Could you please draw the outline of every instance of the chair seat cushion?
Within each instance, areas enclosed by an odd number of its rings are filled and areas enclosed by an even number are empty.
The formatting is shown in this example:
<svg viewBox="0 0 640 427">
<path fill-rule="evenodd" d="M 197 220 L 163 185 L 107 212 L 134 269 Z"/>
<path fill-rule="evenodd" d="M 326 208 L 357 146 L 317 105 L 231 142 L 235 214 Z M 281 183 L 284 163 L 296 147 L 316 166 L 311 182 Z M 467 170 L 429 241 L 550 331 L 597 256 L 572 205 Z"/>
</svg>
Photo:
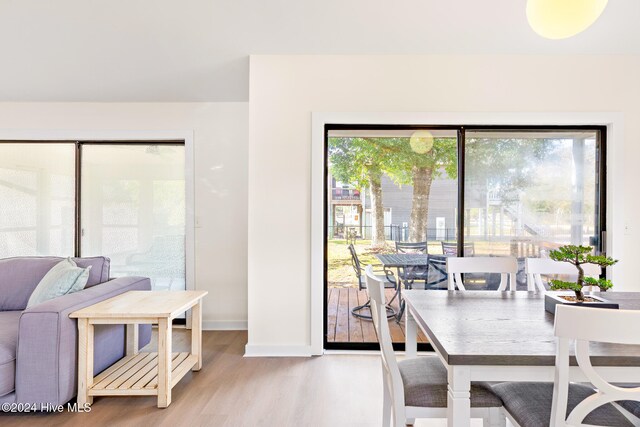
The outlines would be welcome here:
<svg viewBox="0 0 640 427">
<path fill-rule="evenodd" d="M 619 401 L 618 404 L 626 410 L 635 416 L 640 418 L 640 401 Z M 614 384 L 617 386 L 627 388 L 636 388 L 640 387 L 640 384 L 636 383 L 625 383 L 621 384 Z"/>
<path fill-rule="evenodd" d="M 551 411 L 553 395 L 553 383 L 517 382 L 495 384 L 492 389 L 502 400 L 506 409 L 521 427 L 542 427 L 550 425 Z M 606 404 L 593 411 L 585 418 L 584 424 L 613 427 L 634 426 L 626 417 L 611 404 Z M 583 400 L 596 392 L 590 387 L 579 384 L 570 384 L 567 409 L 567 415 Z"/>
<path fill-rule="evenodd" d="M 0 314 L 0 396 L 6 395 L 14 391 L 15 383 L 15 365 L 18 330 L 21 311 L 2 311 Z"/>
<path fill-rule="evenodd" d="M 640 402 L 636 401 L 619 401 L 621 402 L 616 402 L 623 408 L 631 413 L 635 416 L 639 418 L 640 418 Z"/>
<path fill-rule="evenodd" d="M 447 407 L 447 370 L 437 357 L 431 356 L 426 356 L 400 361 L 398 365 L 404 385 L 405 405 L 410 406 L 422 407 L 443 408 Z M 477 408 L 492 407 L 501 407 L 503 402 L 492 392 L 490 384 L 473 382 L 471 386 L 471 407 Z"/>
</svg>

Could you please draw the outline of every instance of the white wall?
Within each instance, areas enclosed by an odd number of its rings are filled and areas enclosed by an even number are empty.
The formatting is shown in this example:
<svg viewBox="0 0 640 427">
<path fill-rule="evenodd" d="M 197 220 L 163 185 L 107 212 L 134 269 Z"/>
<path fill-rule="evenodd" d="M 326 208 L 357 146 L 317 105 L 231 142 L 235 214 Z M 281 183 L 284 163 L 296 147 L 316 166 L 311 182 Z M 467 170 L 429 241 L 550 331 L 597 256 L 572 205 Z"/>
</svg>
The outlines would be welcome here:
<svg viewBox="0 0 640 427">
<path fill-rule="evenodd" d="M 20 103 L 0 103 L 0 134 L 8 135 L 33 131 L 44 135 L 58 131 L 71 134 L 84 131 L 186 131 L 194 133 L 195 216 L 199 222 L 195 230 L 195 288 L 210 291 L 204 302 L 203 317 L 204 327 L 241 329 L 246 327 L 247 311 L 247 179 L 248 103 Z"/>
<path fill-rule="evenodd" d="M 490 56 L 475 56 L 434 55 L 430 56 L 252 56 L 250 71 L 249 206 L 248 221 L 249 341 L 246 354 L 309 354 L 311 342 L 310 258 L 311 254 L 311 112 L 572 112 L 619 112 L 624 119 L 624 134 L 616 128 L 617 140 L 623 142 L 623 156 L 609 162 L 609 170 L 623 168 L 617 175 L 617 200 L 625 200 L 623 220 L 629 227 L 623 236 L 611 236 L 623 240 L 622 250 L 611 255 L 622 258 L 615 275 L 617 289 L 640 290 L 640 283 L 634 280 L 633 268 L 623 268 L 640 254 L 634 212 L 640 212 L 640 201 L 631 185 L 623 185 L 640 181 L 640 169 L 636 165 L 640 152 L 636 139 L 640 132 L 640 56 Z"/>
</svg>

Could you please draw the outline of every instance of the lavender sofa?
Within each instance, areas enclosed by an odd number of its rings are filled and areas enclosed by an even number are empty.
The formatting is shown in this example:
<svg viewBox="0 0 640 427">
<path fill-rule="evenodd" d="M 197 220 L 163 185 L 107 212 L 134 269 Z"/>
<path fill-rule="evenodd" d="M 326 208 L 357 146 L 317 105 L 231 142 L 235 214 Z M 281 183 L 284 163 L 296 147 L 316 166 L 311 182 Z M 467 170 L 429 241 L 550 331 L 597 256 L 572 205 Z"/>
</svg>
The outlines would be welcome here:
<svg viewBox="0 0 640 427">
<path fill-rule="evenodd" d="M 150 279 L 140 277 L 125 277 L 109 280 L 109 257 L 78 258 L 73 260 L 81 267 L 92 266 L 86 288 L 81 291 L 50 300 L 26 309 L 28 299 L 39 282 L 50 269 L 63 258 L 54 257 L 21 257 L 0 260 L 0 402 L 59 405 L 68 402 L 77 394 L 77 321 L 68 317 L 71 312 L 131 290 L 150 290 Z M 125 328 L 121 325 L 103 325 L 95 327 L 95 358 L 94 365 L 96 374 L 123 357 L 125 350 Z M 149 325 L 140 325 L 139 346 L 144 346 L 150 341 L 151 329 Z"/>
</svg>

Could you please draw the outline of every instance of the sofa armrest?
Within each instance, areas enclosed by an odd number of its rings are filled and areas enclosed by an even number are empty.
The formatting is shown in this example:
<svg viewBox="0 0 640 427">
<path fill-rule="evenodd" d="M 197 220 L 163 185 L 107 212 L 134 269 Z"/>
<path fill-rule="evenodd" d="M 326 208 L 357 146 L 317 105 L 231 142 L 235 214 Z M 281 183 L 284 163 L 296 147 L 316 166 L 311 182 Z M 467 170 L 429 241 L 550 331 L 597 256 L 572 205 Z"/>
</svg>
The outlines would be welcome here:
<svg viewBox="0 0 640 427">
<path fill-rule="evenodd" d="M 77 320 L 69 317 L 70 313 L 131 290 L 151 290 L 149 278 L 135 277 L 121 277 L 74 293 L 50 300 L 26 309 L 20 317 L 16 362 L 16 377 L 15 382 L 16 402 L 38 404 L 64 404 L 76 395 L 77 385 Z M 95 327 L 95 373 L 100 372 L 124 355 L 125 348 L 124 325 L 100 325 Z M 150 337 L 150 327 L 146 324 L 140 336 L 140 346 L 147 345 Z"/>
</svg>

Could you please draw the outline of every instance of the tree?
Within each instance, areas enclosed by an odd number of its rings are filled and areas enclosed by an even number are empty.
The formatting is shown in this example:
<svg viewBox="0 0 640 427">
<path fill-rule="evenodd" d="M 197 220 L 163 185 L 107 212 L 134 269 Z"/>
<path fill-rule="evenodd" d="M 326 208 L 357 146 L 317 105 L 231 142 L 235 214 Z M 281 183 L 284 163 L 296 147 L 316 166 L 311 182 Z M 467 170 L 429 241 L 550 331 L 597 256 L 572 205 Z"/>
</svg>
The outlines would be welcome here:
<svg viewBox="0 0 640 427">
<path fill-rule="evenodd" d="M 428 131 L 418 131 L 410 138 L 388 138 L 389 150 L 393 153 L 387 161 L 385 171 L 398 184 L 413 185 L 412 204 L 409 227 L 409 241 L 416 242 L 422 242 L 427 240 L 427 226 L 430 191 L 433 179 L 445 174 L 451 179 L 455 179 L 457 175 L 457 138 L 433 138 Z"/>
<path fill-rule="evenodd" d="M 370 189 L 370 194 L 372 207 L 372 246 L 381 248 L 385 244 L 384 221 L 384 212 L 381 183 L 383 172 L 383 165 L 387 154 L 384 145 L 379 143 L 376 138 L 329 138 L 329 161 L 332 176 L 341 181 L 352 184 L 361 190 L 367 187 Z"/>
<path fill-rule="evenodd" d="M 373 137 L 369 138 L 329 138 L 329 155 L 332 175 L 342 181 L 348 182 L 360 188 L 369 187 L 371 195 L 373 226 L 373 246 L 382 246 L 384 242 L 384 214 L 382 202 L 382 190 L 381 183 L 382 175 L 386 174 L 398 185 L 413 185 L 412 205 L 409 237 L 409 241 L 426 241 L 428 210 L 428 203 L 431 185 L 434 178 L 446 173 L 450 178 L 455 179 L 457 175 L 457 147 L 455 138 L 432 138 L 427 142 L 424 138 L 416 139 L 405 137 Z"/>
<path fill-rule="evenodd" d="M 619 261 L 612 258 L 600 255 L 591 255 L 594 247 L 586 246 L 566 245 L 550 252 L 550 258 L 556 261 L 563 262 L 567 262 L 575 266 L 578 271 L 578 277 L 576 282 L 570 282 L 558 280 L 551 280 L 551 290 L 574 290 L 577 301 L 584 301 L 583 286 L 597 286 L 602 290 L 607 290 L 613 286 L 612 281 L 605 279 L 598 279 L 584 276 L 583 264 L 595 264 L 601 267 L 607 267 L 615 264 Z"/>
</svg>

